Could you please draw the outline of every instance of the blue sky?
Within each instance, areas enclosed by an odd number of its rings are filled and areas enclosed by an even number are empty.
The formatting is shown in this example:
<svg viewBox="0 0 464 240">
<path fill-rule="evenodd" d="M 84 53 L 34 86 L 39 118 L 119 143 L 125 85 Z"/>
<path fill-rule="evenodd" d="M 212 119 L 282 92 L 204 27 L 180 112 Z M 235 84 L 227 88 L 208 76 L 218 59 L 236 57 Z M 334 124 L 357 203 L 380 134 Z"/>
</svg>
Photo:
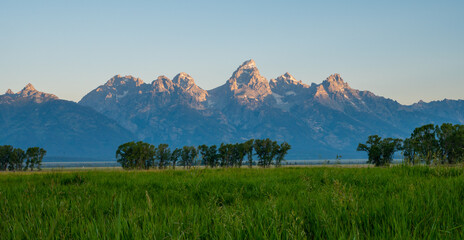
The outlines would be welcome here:
<svg viewBox="0 0 464 240">
<path fill-rule="evenodd" d="M 339 73 L 353 88 L 370 91 L 406 104 L 410 104 L 419 100 L 464 99 L 464 13 L 464 1 L 239 1 L 72 1 L 15 1 L 1 0 L 0 5 L 0 91 L 5 91 L 9 88 L 16 92 L 30 82 L 39 90 L 53 93 L 64 99 L 78 101 L 87 93 L 117 74 L 139 76 L 146 82 L 150 82 L 161 74 L 171 78 L 179 72 L 186 72 L 193 76 L 197 84 L 204 89 L 210 89 L 222 85 L 242 62 L 251 58 L 255 60 L 262 75 L 269 79 L 288 72 L 305 83 L 319 83 L 332 73 Z"/>
</svg>

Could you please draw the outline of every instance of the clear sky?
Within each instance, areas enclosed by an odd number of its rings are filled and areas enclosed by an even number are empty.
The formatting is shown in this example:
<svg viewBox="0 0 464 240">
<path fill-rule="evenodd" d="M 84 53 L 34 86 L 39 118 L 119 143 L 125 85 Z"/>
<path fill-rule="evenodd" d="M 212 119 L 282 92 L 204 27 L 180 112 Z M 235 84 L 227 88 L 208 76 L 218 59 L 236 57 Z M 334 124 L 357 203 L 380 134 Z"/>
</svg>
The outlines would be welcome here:
<svg viewBox="0 0 464 240">
<path fill-rule="evenodd" d="M 222 85 L 242 62 L 248 59 L 254 59 L 262 75 L 269 79 L 287 72 L 305 83 L 319 83 L 332 73 L 339 73 L 353 88 L 372 91 L 376 94 L 397 100 L 401 103 L 410 104 L 419 100 L 464 99 L 464 0 L 416 1 L 271 1 L 115 1 L 44 1 L 0 0 L 0 91 L 4 92 L 10 87 L 15 93 L 30 82 L 39 90 L 52 93 L 64 99 L 78 101 L 88 92 L 103 84 L 114 75 L 131 75 L 142 78 L 146 82 L 150 82 L 161 74 L 173 78 L 178 72 L 188 72 L 199 86 L 207 90 Z"/>
</svg>

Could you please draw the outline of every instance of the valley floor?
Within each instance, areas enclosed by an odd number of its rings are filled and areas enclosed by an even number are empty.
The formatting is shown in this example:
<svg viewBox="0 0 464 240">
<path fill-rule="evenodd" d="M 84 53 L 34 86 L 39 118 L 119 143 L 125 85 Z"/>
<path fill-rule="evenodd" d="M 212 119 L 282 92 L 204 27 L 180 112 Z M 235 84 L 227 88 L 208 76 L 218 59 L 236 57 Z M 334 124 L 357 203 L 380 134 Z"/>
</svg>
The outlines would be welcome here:
<svg viewBox="0 0 464 240">
<path fill-rule="evenodd" d="M 0 239 L 28 239 L 49 238 L 72 239 L 141 239 L 145 238 L 192 239 L 295 239 L 318 238 L 328 239 L 417 238 L 433 238 L 464 239 L 464 209 L 461 204 L 464 197 L 464 169 L 460 167 L 412 167 L 396 166 L 389 168 L 365 167 L 290 167 L 266 169 L 205 169 L 199 168 L 186 171 L 160 170 L 146 171 L 124 171 L 117 169 L 67 170 L 61 171 L 49 170 L 38 173 L 1 173 L 0 179 Z"/>
</svg>

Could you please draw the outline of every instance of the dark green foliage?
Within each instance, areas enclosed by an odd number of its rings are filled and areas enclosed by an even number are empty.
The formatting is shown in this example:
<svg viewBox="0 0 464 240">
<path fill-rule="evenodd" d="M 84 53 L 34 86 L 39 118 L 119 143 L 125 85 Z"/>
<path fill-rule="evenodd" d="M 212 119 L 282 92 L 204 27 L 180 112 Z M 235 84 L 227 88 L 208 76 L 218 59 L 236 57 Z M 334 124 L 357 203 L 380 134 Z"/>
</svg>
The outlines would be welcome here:
<svg viewBox="0 0 464 240">
<path fill-rule="evenodd" d="M 219 164 L 219 157 L 217 151 L 217 146 L 215 145 L 213 145 L 209 147 L 208 151 L 209 165 L 212 167 L 217 167 Z"/>
<path fill-rule="evenodd" d="M 291 144 L 290 146 L 287 142 L 283 142 L 278 149 L 276 158 L 275 165 L 276 167 L 280 167 L 282 162 L 283 161 L 285 156 L 290 149 L 291 149 Z"/>
<path fill-rule="evenodd" d="M 11 160 L 10 160 L 12 156 L 14 148 L 12 147 L 14 146 L 7 145 L 3 145 L 5 146 L 0 146 L 0 171 L 6 171 Z"/>
<path fill-rule="evenodd" d="M 251 168 L 253 164 L 253 151 L 254 139 L 250 139 L 244 143 L 244 150 L 247 156 L 247 162 L 249 167 Z"/>
<path fill-rule="evenodd" d="M 182 149 L 179 149 L 177 148 L 172 152 L 170 160 L 172 164 L 173 169 L 175 169 L 175 167 L 177 163 L 177 162 L 181 156 L 182 152 Z"/>
<path fill-rule="evenodd" d="M 262 167 L 270 167 L 273 162 L 275 156 L 278 154 L 279 150 L 279 146 L 276 141 L 273 141 L 268 138 L 266 139 L 256 139 L 254 142 L 254 150 L 255 150 L 258 157 L 258 165 Z"/>
<path fill-rule="evenodd" d="M 171 158 L 171 151 L 168 145 L 169 144 L 159 144 L 158 148 L 156 149 L 155 160 L 158 161 L 158 165 L 159 169 L 164 169 L 168 166 L 169 166 Z"/>
<path fill-rule="evenodd" d="M 258 140 L 251 139 L 243 143 L 228 144 L 222 143 L 218 149 L 216 145 L 209 146 L 205 145 L 201 145 L 196 148 L 192 146 L 185 146 L 181 149 L 176 149 L 171 153 L 168 144 L 159 144 L 157 148 L 149 144 L 141 142 L 129 142 L 119 146 L 116 155 L 117 160 L 124 169 L 148 169 L 155 166 L 155 160 L 158 165 L 159 169 L 165 169 L 169 166 L 175 168 L 178 163 L 185 168 L 190 168 L 197 164 L 197 156 L 201 155 L 201 161 L 199 163 L 212 168 L 220 166 L 223 167 L 242 167 L 245 156 L 248 157 L 248 166 L 253 166 L 253 155 L 254 149 L 259 149 L 259 154 L 257 154 L 259 159 L 259 166 L 264 167 L 270 167 L 273 163 L 276 167 L 280 166 L 291 146 L 285 142 L 280 145 L 270 139 Z"/>
<path fill-rule="evenodd" d="M 410 139 L 413 147 L 419 158 L 426 162 L 428 164 L 432 163 L 433 158 L 437 156 L 439 149 L 438 142 L 436 138 L 435 128 L 433 124 L 429 124 L 415 129 L 411 135 Z"/>
<path fill-rule="evenodd" d="M 401 166 L 389 168 L 326 168 L 232 169 L 199 169 L 188 171 L 167 170 L 159 172 L 95 171 L 63 172 L 47 172 L 39 174 L 9 173 L 0 174 L 0 239 L 464 239 L 462 201 L 464 194 L 464 169 L 445 167 L 410 167 Z"/>
<path fill-rule="evenodd" d="M 23 170 L 23 166 L 25 158 L 26 158 L 26 154 L 23 150 L 19 148 L 15 148 L 13 151 L 11 156 L 10 157 L 10 162 L 8 168 L 11 171 L 19 171 Z"/>
<path fill-rule="evenodd" d="M 202 162 L 205 166 L 210 167 L 212 168 L 217 166 L 218 162 L 218 156 L 217 149 L 216 145 L 209 146 L 205 145 L 200 145 L 198 148 L 199 151 L 202 157 Z"/>
<path fill-rule="evenodd" d="M 195 163 L 198 153 L 197 149 L 193 146 L 184 146 L 182 150 L 181 157 L 181 162 L 180 162 L 183 167 L 191 168 Z"/>
<path fill-rule="evenodd" d="M 462 162 L 464 159 L 464 126 L 456 124 L 445 123 L 440 126 L 436 126 L 429 124 L 415 129 L 409 138 L 405 139 L 404 144 L 404 157 L 406 162 L 414 164 L 421 162 L 425 162 L 426 164 L 430 164 L 434 162 L 437 164 L 453 164 Z"/>
<path fill-rule="evenodd" d="M 413 165 L 417 163 L 418 158 L 414 145 L 415 144 L 412 139 L 408 138 L 406 138 L 403 142 L 403 152 L 404 160 L 405 162 Z"/>
<path fill-rule="evenodd" d="M 360 143 L 358 146 L 357 151 L 366 151 L 368 154 L 368 159 L 367 163 L 373 164 L 376 166 L 383 166 L 387 165 L 391 163 L 393 159 L 394 153 L 402 149 L 402 139 L 387 138 L 383 139 L 377 135 L 370 135 L 368 139 L 365 144 Z"/>
<path fill-rule="evenodd" d="M 26 165 L 24 170 L 26 170 L 29 168 L 32 172 L 35 166 L 39 170 L 41 170 L 41 167 L 42 161 L 46 153 L 47 152 L 43 149 L 38 147 L 31 147 L 33 148 L 28 148 L 26 152 Z"/>
<path fill-rule="evenodd" d="M 245 150 L 244 145 L 243 143 L 237 143 L 233 145 L 232 146 L 232 158 L 233 166 L 241 168 L 240 167 L 242 166 L 243 162 L 243 160 L 246 154 Z"/>
<path fill-rule="evenodd" d="M 454 164 L 456 163 L 463 162 L 464 158 L 464 125 L 454 125 L 447 123 L 440 126 L 440 127 L 436 126 L 436 131 L 437 139 L 439 147 L 439 155 L 442 163 Z"/>
<path fill-rule="evenodd" d="M 401 139 L 393 138 L 386 138 L 381 141 L 382 159 L 383 163 L 385 164 L 389 164 L 392 162 L 394 155 L 395 152 L 403 150 L 402 149 L 402 141 Z"/>
<path fill-rule="evenodd" d="M 415 164 L 423 162 L 430 166 L 431 163 L 440 164 L 454 164 L 464 162 L 464 126 L 458 124 L 454 125 L 449 123 L 445 123 L 440 126 L 436 126 L 429 124 L 416 128 L 410 136 L 403 141 L 399 139 L 387 138 L 382 140 L 379 136 L 375 135 L 369 136 L 366 144 L 359 144 L 357 151 L 368 151 L 368 162 L 380 166 L 385 165 L 390 163 L 396 151 L 403 150 L 404 161 L 409 164 Z"/>
<path fill-rule="evenodd" d="M 244 143 L 228 144 L 226 144 L 222 143 L 218 150 L 220 162 L 222 167 L 241 167 L 243 163 L 243 160 L 246 154 L 245 147 Z"/>
<path fill-rule="evenodd" d="M 119 146 L 116 152 L 116 156 L 117 162 L 119 162 L 124 169 L 148 169 L 154 165 L 154 158 L 156 153 L 156 149 L 153 145 L 139 141 L 140 142 L 129 142 Z"/>
<path fill-rule="evenodd" d="M 223 167 L 228 167 L 231 165 L 232 155 L 232 145 L 230 144 L 226 144 L 222 143 L 219 148 L 218 150 L 220 162 L 220 166 Z"/>
<path fill-rule="evenodd" d="M 208 155 L 209 151 L 208 152 L 209 148 L 208 146 L 203 144 L 203 145 L 198 146 L 198 150 L 200 155 L 201 155 L 202 159 L 202 164 L 208 167 L 209 165 L 210 167 Z"/>
<path fill-rule="evenodd" d="M 9 145 L 0 146 L 0 171 L 6 171 L 4 170 L 14 171 L 18 171 L 30 169 L 32 171 L 36 166 L 38 170 L 41 170 L 41 164 L 46 152 L 43 148 L 35 147 L 28 148 L 26 152 L 19 148 L 14 148 Z M 25 167 L 24 164 L 25 159 L 26 161 Z"/>
</svg>

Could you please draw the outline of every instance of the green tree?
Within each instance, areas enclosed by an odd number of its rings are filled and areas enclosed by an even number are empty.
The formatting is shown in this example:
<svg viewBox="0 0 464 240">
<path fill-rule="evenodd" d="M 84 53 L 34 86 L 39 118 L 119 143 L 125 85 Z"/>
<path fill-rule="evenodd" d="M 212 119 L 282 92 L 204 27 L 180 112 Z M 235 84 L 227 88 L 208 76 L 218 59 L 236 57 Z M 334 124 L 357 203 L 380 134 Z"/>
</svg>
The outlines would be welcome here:
<svg viewBox="0 0 464 240">
<path fill-rule="evenodd" d="M 462 161 L 464 157 L 464 125 L 454 125 L 449 123 L 445 123 L 440 126 L 436 126 L 435 130 L 437 138 L 439 149 L 440 162 L 442 163 L 454 164 Z"/>
<path fill-rule="evenodd" d="M 366 151 L 368 154 L 368 159 L 367 163 L 374 164 L 378 166 L 382 165 L 381 157 L 382 155 L 380 143 L 381 139 L 382 138 L 377 135 L 372 135 L 368 137 L 368 139 L 365 144 L 360 143 L 358 146 L 357 151 Z"/>
<path fill-rule="evenodd" d="M 185 169 L 186 166 L 189 170 L 194 164 L 197 156 L 198 156 L 198 152 L 196 148 L 193 146 L 184 146 L 182 150 L 181 157 L 181 163 Z"/>
<path fill-rule="evenodd" d="M 246 154 L 245 143 L 236 143 L 234 147 L 234 156 L 236 160 L 236 164 L 239 168 L 242 167 L 243 162 L 243 158 L 244 160 Z"/>
<path fill-rule="evenodd" d="M 279 150 L 279 146 L 276 141 L 273 141 L 268 138 L 266 139 L 256 139 L 254 142 L 254 150 L 255 150 L 258 157 L 258 166 L 265 167 L 270 167 L 272 163 L 274 158 L 277 154 Z"/>
<path fill-rule="evenodd" d="M 253 151 L 254 139 L 250 139 L 244 143 L 244 150 L 247 156 L 247 161 L 249 168 L 252 168 L 253 162 Z"/>
<path fill-rule="evenodd" d="M 26 157 L 26 153 L 22 149 L 18 148 L 15 148 L 12 153 L 11 158 L 10 156 L 9 170 L 19 171 L 23 170 L 23 164 Z"/>
<path fill-rule="evenodd" d="M 189 157 L 190 153 L 189 155 L 190 148 L 187 146 L 183 146 L 181 153 L 181 158 L 180 163 L 183 167 L 185 169 L 187 167 L 189 159 Z"/>
<path fill-rule="evenodd" d="M 158 161 L 158 165 L 159 169 L 165 169 L 169 164 L 169 162 L 171 158 L 171 151 L 168 145 L 169 144 L 159 144 L 157 148 L 155 158 Z"/>
<path fill-rule="evenodd" d="M 275 163 L 276 167 L 280 167 L 282 162 L 290 149 L 291 149 L 291 144 L 290 146 L 287 142 L 283 142 L 278 149 L 276 156 L 276 160 Z"/>
<path fill-rule="evenodd" d="M 216 166 L 217 156 L 217 149 L 216 145 L 213 145 L 209 147 L 206 145 L 200 145 L 198 148 L 198 150 L 202 157 L 202 162 L 207 168 L 208 166 L 212 168 Z"/>
<path fill-rule="evenodd" d="M 357 151 L 366 151 L 368 154 L 368 159 L 367 163 L 373 164 L 376 166 L 383 166 L 391 163 L 393 159 L 394 153 L 402 149 L 402 140 L 398 139 L 390 138 L 383 139 L 377 135 L 370 135 L 368 139 L 365 144 L 360 143 L 358 146 Z"/>
<path fill-rule="evenodd" d="M 414 164 L 418 163 L 417 160 L 418 160 L 418 156 L 415 149 L 416 144 L 414 141 L 414 139 L 408 138 L 406 138 L 403 143 L 403 152 L 404 160 L 406 163 L 414 165 Z"/>
<path fill-rule="evenodd" d="M 119 162 L 124 169 L 147 169 L 151 166 L 153 166 L 154 161 L 154 157 L 156 153 L 156 149 L 153 145 L 139 141 L 140 142 L 130 142 L 123 144 L 119 146 L 116 152 L 116 156 L 117 162 Z"/>
<path fill-rule="evenodd" d="M 28 148 L 26 152 L 26 165 L 24 170 L 27 170 L 29 167 L 32 172 L 35 166 L 39 170 L 41 170 L 41 166 L 42 162 L 43 159 L 46 154 L 46 152 L 43 148 L 35 147 L 30 147 L 32 148 Z"/>
<path fill-rule="evenodd" d="M 198 150 L 200 155 L 201 155 L 202 160 L 202 164 L 204 164 L 206 168 L 207 167 L 209 166 L 209 161 L 208 157 L 209 153 L 209 147 L 207 145 L 203 144 L 203 145 L 198 146 Z"/>
<path fill-rule="evenodd" d="M 5 171 L 8 169 L 10 161 L 10 159 L 13 153 L 14 148 L 12 146 L 8 145 L 3 145 L 5 146 L 0 146 L 0 171 Z"/>
<path fill-rule="evenodd" d="M 429 124 L 416 128 L 411 135 L 410 139 L 414 149 L 418 155 L 421 160 L 425 161 L 426 164 L 430 164 L 433 160 L 433 159 L 439 155 L 439 146 L 438 141 L 436 138 L 435 126 L 433 124 Z"/>
<path fill-rule="evenodd" d="M 217 151 L 217 146 L 215 145 L 211 145 L 208 150 L 209 164 L 212 167 L 217 167 L 219 164 L 219 157 Z"/>
<path fill-rule="evenodd" d="M 196 160 L 198 155 L 198 150 L 193 146 L 191 146 L 190 149 L 189 164 L 189 168 L 194 165 L 196 164 Z"/>
<path fill-rule="evenodd" d="M 182 153 L 182 149 L 177 148 L 172 152 L 170 161 L 171 161 L 173 169 L 175 169 L 177 162 L 180 157 Z"/>
<path fill-rule="evenodd" d="M 382 165 L 386 165 L 392 163 L 395 152 L 402 150 L 402 141 L 401 139 L 393 138 L 386 138 L 381 141 L 381 148 L 382 156 L 381 154 Z"/>
<path fill-rule="evenodd" d="M 221 143 L 221 144 L 218 150 L 220 162 L 220 166 L 223 167 L 227 167 L 230 165 L 231 159 L 231 149 L 230 144 Z"/>
</svg>

